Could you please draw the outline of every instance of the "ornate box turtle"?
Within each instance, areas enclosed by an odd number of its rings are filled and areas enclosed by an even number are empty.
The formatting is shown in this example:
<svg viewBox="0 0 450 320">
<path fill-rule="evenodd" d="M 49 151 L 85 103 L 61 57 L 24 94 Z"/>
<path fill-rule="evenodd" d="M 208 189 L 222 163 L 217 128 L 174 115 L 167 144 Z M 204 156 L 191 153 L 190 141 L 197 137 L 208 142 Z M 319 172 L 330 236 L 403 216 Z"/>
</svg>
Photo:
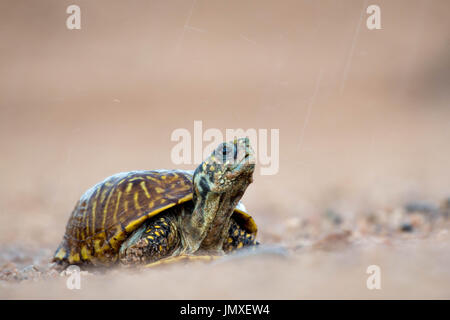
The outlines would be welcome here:
<svg viewBox="0 0 450 320">
<path fill-rule="evenodd" d="M 210 255 L 221 255 L 232 250 L 256 244 L 257 225 L 239 201 L 252 180 L 254 168 L 254 155 L 247 138 L 219 145 L 207 159 L 198 166 L 194 172 L 177 170 L 134 171 L 114 175 L 99 183 L 87 191 L 77 203 L 67 223 L 65 235 L 52 260 L 62 266 L 70 264 L 109 265 L 119 262 L 125 264 L 148 264 L 164 258 L 205 254 Z"/>
</svg>

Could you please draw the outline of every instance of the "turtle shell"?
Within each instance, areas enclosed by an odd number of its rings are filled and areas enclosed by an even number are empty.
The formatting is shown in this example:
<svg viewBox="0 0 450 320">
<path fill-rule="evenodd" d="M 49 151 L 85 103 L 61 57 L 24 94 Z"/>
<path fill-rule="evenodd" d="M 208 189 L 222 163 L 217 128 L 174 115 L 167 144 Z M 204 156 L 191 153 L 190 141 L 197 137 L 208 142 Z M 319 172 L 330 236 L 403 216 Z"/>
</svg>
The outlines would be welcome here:
<svg viewBox="0 0 450 320">
<path fill-rule="evenodd" d="M 62 242 L 56 251 L 53 261 L 66 261 L 73 265 L 85 262 L 99 263 L 103 264 L 113 262 L 117 260 L 119 248 L 126 238 L 145 221 L 176 205 L 190 201 L 193 197 L 192 171 L 172 170 L 155 170 L 153 171 L 135 171 L 113 175 L 89 189 L 80 199 L 73 210 L 66 227 L 66 231 Z M 243 205 L 239 204 L 235 209 L 232 217 L 239 225 L 252 234 L 256 235 L 257 227 L 251 216 L 245 212 Z"/>
</svg>

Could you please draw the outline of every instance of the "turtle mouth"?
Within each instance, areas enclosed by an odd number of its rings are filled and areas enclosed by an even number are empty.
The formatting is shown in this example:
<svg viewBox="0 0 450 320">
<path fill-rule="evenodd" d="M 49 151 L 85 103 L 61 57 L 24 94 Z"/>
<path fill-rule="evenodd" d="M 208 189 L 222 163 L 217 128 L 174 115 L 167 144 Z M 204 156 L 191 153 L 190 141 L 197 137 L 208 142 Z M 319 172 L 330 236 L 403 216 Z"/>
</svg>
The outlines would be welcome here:
<svg viewBox="0 0 450 320">
<path fill-rule="evenodd" d="M 252 172 L 253 172 L 255 166 L 254 157 L 252 153 L 250 152 L 246 152 L 245 156 L 235 165 L 228 170 L 227 169 L 228 173 L 232 175 L 234 179 L 233 180 L 238 178 L 241 174 Z"/>
<path fill-rule="evenodd" d="M 239 163 L 238 165 L 245 164 L 253 166 L 255 165 L 255 160 L 254 155 L 251 151 L 247 150 L 244 157 Z"/>
</svg>

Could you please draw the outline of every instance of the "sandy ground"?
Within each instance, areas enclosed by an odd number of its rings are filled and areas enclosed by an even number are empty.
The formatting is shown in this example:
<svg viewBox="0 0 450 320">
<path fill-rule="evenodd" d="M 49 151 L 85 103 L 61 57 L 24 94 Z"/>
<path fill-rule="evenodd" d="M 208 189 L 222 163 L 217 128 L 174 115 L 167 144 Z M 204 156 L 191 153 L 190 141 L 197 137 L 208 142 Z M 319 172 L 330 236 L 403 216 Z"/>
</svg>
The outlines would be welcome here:
<svg viewBox="0 0 450 320">
<path fill-rule="evenodd" d="M 72 1 L 3 1 L 0 5 L 0 178 L 0 299 L 26 298 L 143 298 L 274 298 L 450 298 L 450 239 L 446 200 L 450 195 L 450 94 L 448 1 L 378 1 L 382 15 L 382 30 L 368 30 L 365 25 L 367 2 L 361 1 L 194 1 L 78 1 L 82 11 L 82 30 L 65 29 L 66 9 Z M 65 225 L 75 202 L 86 189 L 116 172 L 145 169 L 170 168 L 194 169 L 195 165 L 175 165 L 171 160 L 171 133 L 178 128 L 186 128 L 192 133 L 194 120 L 202 120 L 204 129 L 211 128 L 280 129 L 279 173 L 262 176 L 258 170 L 243 200 L 259 226 L 260 253 L 244 255 L 208 264 L 178 265 L 160 269 L 133 272 L 121 270 L 82 276 L 81 290 L 67 290 L 65 277 L 46 273 L 46 264 L 63 236 Z M 378 265 L 381 269 L 381 290 L 367 290 L 367 266 Z"/>
</svg>

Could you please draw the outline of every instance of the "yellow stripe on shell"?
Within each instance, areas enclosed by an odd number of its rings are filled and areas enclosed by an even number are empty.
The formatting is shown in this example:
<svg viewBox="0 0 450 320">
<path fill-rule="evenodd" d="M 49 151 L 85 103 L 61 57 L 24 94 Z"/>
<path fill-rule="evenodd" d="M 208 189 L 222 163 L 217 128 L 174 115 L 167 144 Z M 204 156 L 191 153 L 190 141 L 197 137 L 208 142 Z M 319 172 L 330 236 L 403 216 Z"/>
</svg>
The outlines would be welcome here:
<svg viewBox="0 0 450 320">
<path fill-rule="evenodd" d="M 96 234 L 95 233 L 95 226 L 96 210 L 98 198 L 100 191 L 101 187 L 98 187 L 95 194 L 94 201 L 92 205 L 91 216 L 92 214 L 92 235 Z M 86 223 L 86 234 L 88 235 L 90 234 L 89 229 L 89 223 L 88 225 L 89 218 L 88 221 Z"/>
<path fill-rule="evenodd" d="M 107 190 L 108 192 L 108 188 L 104 188 L 100 197 L 100 203 L 102 203 L 105 201 Z M 105 186 L 107 187 L 106 183 Z"/>
<path fill-rule="evenodd" d="M 143 180 L 143 178 L 141 177 L 135 177 L 128 180 L 130 182 Z"/>
<path fill-rule="evenodd" d="M 130 184 L 129 182 L 125 191 L 127 193 L 129 193 L 131 190 L 133 186 L 133 183 L 130 182 Z"/>
<path fill-rule="evenodd" d="M 125 240 L 126 236 L 126 234 L 124 233 L 119 225 L 117 228 L 116 234 L 109 240 L 109 242 L 112 248 L 116 250 L 118 249 L 120 244 Z"/>
<path fill-rule="evenodd" d="M 159 194 L 166 192 L 165 191 L 163 188 L 159 187 L 155 187 L 154 190 Z"/>
<path fill-rule="evenodd" d="M 137 192 L 135 192 L 133 197 L 134 201 L 135 208 L 136 210 L 140 210 L 141 208 L 141 206 L 139 204 L 139 193 Z"/>
<path fill-rule="evenodd" d="M 157 179 L 151 176 L 146 176 L 147 179 L 155 182 L 159 183 L 161 182 Z"/>
<path fill-rule="evenodd" d="M 87 245 L 83 245 L 81 248 L 81 256 L 83 260 L 89 260 L 90 258 L 90 254 L 86 246 Z"/>
<path fill-rule="evenodd" d="M 103 212 L 102 226 L 102 230 L 106 229 L 105 228 L 106 219 L 108 207 L 109 207 L 109 203 L 111 199 L 114 192 L 114 190 L 115 189 L 111 190 L 106 201 Z"/>
<path fill-rule="evenodd" d="M 69 257 L 69 262 L 71 263 L 75 262 L 75 263 L 80 261 L 80 257 L 79 253 L 71 253 L 71 255 Z"/>
<path fill-rule="evenodd" d="M 120 203 L 120 200 L 122 193 L 121 191 L 118 191 L 118 195 L 117 196 L 115 210 L 113 216 L 113 221 L 115 225 L 117 222 L 117 214 Z"/>
<path fill-rule="evenodd" d="M 144 182 L 143 180 L 140 184 L 140 185 L 144 192 L 147 198 L 150 198 L 151 197 L 146 186 L 145 180 Z"/>
<path fill-rule="evenodd" d="M 94 242 L 94 249 L 96 253 L 99 253 L 101 249 L 100 245 L 101 241 L 100 239 L 95 239 Z"/>
</svg>

